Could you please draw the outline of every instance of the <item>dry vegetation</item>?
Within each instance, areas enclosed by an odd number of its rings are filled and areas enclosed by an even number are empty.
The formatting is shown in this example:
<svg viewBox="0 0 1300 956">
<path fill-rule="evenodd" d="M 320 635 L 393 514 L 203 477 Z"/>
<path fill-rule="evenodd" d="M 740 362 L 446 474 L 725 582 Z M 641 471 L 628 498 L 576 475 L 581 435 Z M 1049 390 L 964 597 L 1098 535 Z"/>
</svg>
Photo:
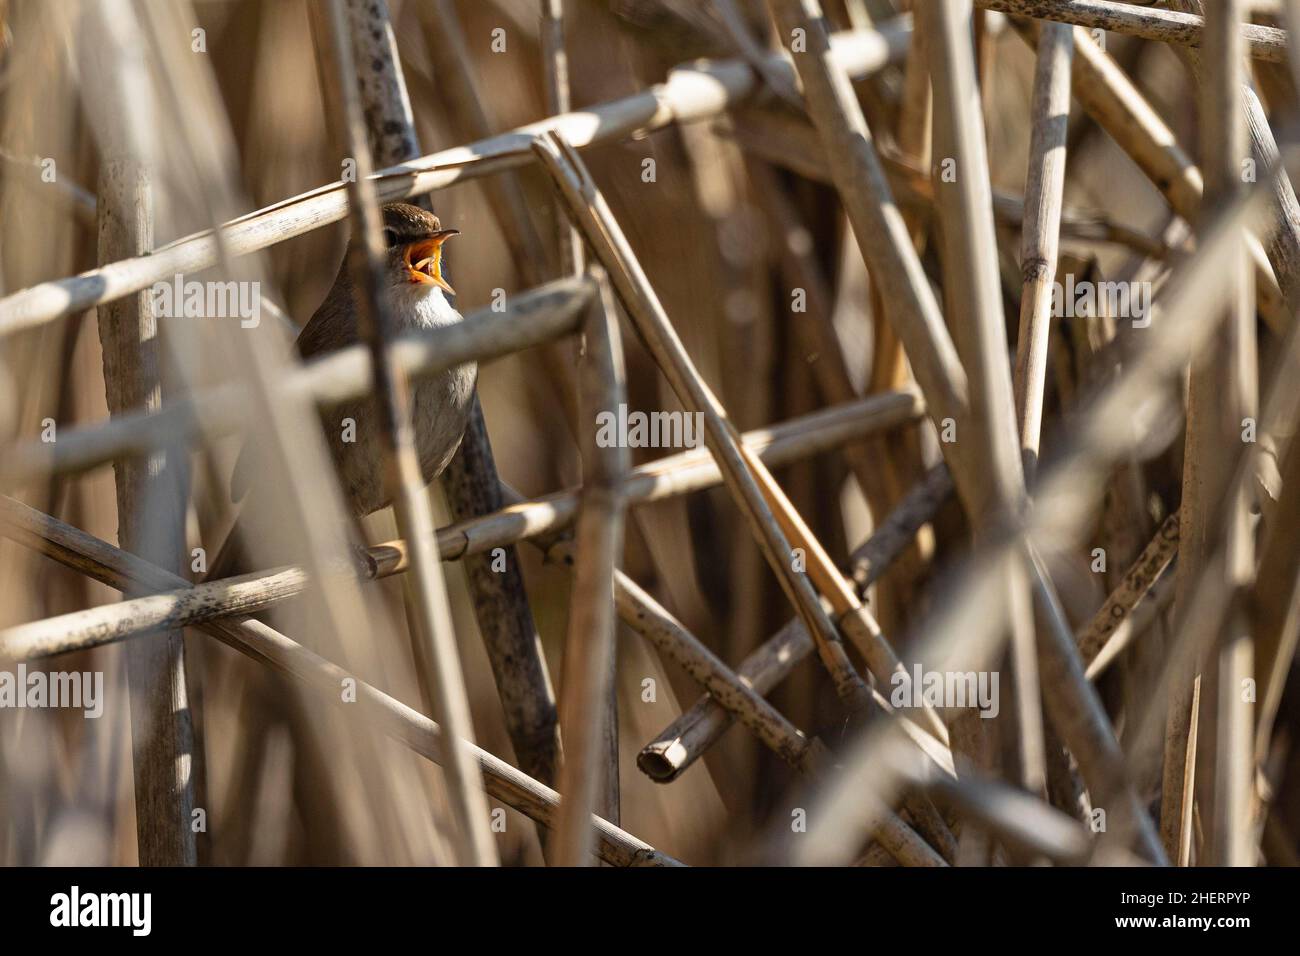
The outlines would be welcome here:
<svg viewBox="0 0 1300 956">
<path fill-rule="evenodd" d="M 847 864 L 893 866 L 1113 863 L 1291 865 L 1300 853 L 1300 682 L 1292 665 L 1300 629 L 1300 341 L 1300 209 L 1286 172 L 1300 131 L 1300 2 L 963 0 L 0 0 L 0 860 L 7 864 Z M 464 324 L 397 335 L 379 290 L 381 201 L 421 201 L 461 233 L 446 254 Z M 426 495 L 410 430 L 413 383 L 475 358 L 479 388 L 457 458 Z M 320 432 L 318 411 L 368 393 L 390 508 L 352 522 Z M 360 296 L 360 342 L 303 362 L 289 344 L 329 291 L 345 250 Z M 609 447 L 596 423 L 620 404 L 639 412 L 696 414 L 703 448 Z M 99 717 L 71 707 L 17 706 L 34 674 L 102 676 Z M 235 295 L 220 308 L 163 309 L 153 289 L 188 280 Z M 259 447 L 257 514 L 231 503 L 231 471 L 247 441 Z M 989 698 L 925 694 L 967 675 Z M 244 563 L 218 558 L 238 519 Z"/>
</svg>

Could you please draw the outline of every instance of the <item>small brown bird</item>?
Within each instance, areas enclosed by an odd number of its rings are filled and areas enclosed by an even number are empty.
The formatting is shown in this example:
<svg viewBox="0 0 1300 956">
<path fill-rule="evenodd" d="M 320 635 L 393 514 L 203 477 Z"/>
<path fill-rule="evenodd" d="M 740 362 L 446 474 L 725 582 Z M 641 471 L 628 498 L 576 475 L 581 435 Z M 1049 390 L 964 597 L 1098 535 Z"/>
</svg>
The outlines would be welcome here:
<svg viewBox="0 0 1300 956">
<path fill-rule="evenodd" d="M 442 274 L 442 245 L 459 230 L 442 227 L 438 217 L 418 207 L 400 202 L 383 206 L 385 250 L 385 287 L 390 313 L 399 333 L 461 323 L 462 317 L 446 297 L 455 293 Z M 364 516 L 390 504 L 383 483 L 378 414 L 373 398 L 364 397 L 322 410 L 322 423 L 348 504 L 356 516 Z M 476 381 L 477 365 L 468 363 L 415 382 L 412 403 L 416 446 L 424 480 L 429 483 L 444 470 L 459 446 L 464 431 Z M 359 342 L 357 295 L 345 257 L 329 293 L 299 334 L 295 347 L 306 360 Z M 256 454 L 247 446 L 237 464 L 231 482 L 232 500 L 241 501 L 259 472 Z"/>
</svg>

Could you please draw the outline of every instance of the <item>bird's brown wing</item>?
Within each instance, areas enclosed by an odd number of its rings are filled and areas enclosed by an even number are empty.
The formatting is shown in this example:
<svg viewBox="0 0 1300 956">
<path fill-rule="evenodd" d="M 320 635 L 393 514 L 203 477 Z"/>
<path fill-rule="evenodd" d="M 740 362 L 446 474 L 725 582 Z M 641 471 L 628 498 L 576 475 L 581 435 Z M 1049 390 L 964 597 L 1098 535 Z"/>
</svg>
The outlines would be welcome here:
<svg viewBox="0 0 1300 956">
<path fill-rule="evenodd" d="M 359 342 L 352 284 L 347 268 L 343 268 L 327 296 L 301 331 L 296 342 L 297 352 L 304 358 L 330 352 Z"/>
</svg>

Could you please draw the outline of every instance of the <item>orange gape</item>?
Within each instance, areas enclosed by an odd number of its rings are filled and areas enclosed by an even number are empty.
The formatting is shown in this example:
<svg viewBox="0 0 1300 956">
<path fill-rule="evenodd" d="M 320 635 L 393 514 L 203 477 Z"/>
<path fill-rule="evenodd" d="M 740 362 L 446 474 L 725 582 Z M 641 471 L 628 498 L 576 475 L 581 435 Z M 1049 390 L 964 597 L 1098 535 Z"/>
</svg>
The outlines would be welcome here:
<svg viewBox="0 0 1300 956">
<path fill-rule="evenodd" d="M 455 296 L 455 291 L 441 275 L 441 246 L 449 237 L 460 234 L 458 230 L 448 229 L 440 231 L 428 239 L 410 244 L 403 252 L 403 258 L 409 270 L 411 281 L 432 284 Z"/>
</svg>

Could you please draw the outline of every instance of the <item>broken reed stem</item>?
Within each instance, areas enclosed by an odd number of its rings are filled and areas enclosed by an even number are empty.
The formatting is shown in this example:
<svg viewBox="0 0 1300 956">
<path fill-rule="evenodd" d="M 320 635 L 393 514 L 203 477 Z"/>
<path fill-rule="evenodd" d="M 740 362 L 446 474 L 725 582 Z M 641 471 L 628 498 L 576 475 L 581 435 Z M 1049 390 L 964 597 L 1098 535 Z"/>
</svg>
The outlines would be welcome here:
<svg viewBox="0 0 1300 956">
<path fill-rule="evenodd" d="M 1021 251 L 1023 283 L 1014 380 L 1015 401 L 1026 483 L 1031 486 L 1037 463 L 1041 431 L 1052 303 L 1052 288 L 1056 276 L 1062 213 L 1070 100 L 1071 61 L 1073 57 L 1073 27 L 1049 22 L 1040 31 L 1031 107 L 1031 134 L 1029 163 L 1025 191 L 1025 217 Z"/>
<path fill-rule="evenodd" d="M 615 598 L 621 620 L 681 666 L 710 692 L 711 696 L 784 761 L 802 773 L 812 775 L 829 768 L 831 758 L 820 741 L 805 736 L 704 646 L 701 642 L 629 578 L 617 571 L 615 577 Z M 946 861 L 906 822 L 891 812 L 883 819 L 878 837 L 904 866 L 946 865 Z M 922 821 L 926 834 L 951 855 L 955 842 L 939 814 L 922 798 L 909 798 L 908 809 Z M 572 547 L 563 540 L 545 548 L 548 560 L 573 565 Z"/>
<path fill-rule="evenodd" d="M 686 671 L 728 715 L 752 731 L 757 738 L 787 764 L 805 774 L 815 774 L 829 766 L 829 754 L 819 740 L 807 737 L 762 696 L 745 678 L 732 670 L 645 591 L 629 578 L 620 574 L 615 593 L 621 619 L 631 628 Z M 564 560 L 564 544 L 553 549 L 556 558 Z M 648 773 L 653 778 L 665 783 L 655 773 Z M 638 766 L 647 769 L 639 757 Z"/>
<path fill-rule="evenodd" d="M 758 87 L 754 72 L 739 60 L 696 60 L 673 69 L 666 82 L 621 99 L 596 104 L 582 111 L 552 117 L 484 140 L 430 154 L 377 171 L 374 182 L 380 202 L 404 199 L 530 163 L 533 138 L 545 131 L 558 130 L 574 148 L 584 148 L 663 128 L 673 123 L 718 115 L 753 94 Z M 145 289 L 178 273 L 198 273 L 218 262 L 218 241 L 212 230 L 185 237 L 153 251 L 151 255 L 125 258 L 74 277 L 39 284 L 0 299 L 0 337 Z M 347 217 L 346 184 L 337 181 L 247 214 L 222 226 L 221 245 L 231 257 L 243 256 Z M 891 25 L 880 31 L 860 31 L 836 36 L 833 56 L 850 76 L 865 77 L 904 52 L 911 31 L 907 26 Z M 789 69 L 782 54 L 770 57 L 775 67 Z"/>
<path fill-rule="evenodd" d="M 427 665 L 422 684 L 438 721 L 452 737 L 446 770 L 457 857 L 463 865 L 495 865 L 497 860 L 480 773 L 466 744 L 473 742 L 472 720 L 441 567 L 431 536 L 424 532 L 435 527 L 417 456 L 406 379 L 390 360 L 388 347 L 392 326 L 386 296 L 381 216 L 370 174 L 371 162 L 355 78 L 356 73 L 343 0 L 329 0 L 318 40 L 330 70 L 322 67 L 336 111 L 335 139 L 342 152 L 357 163 L 357 175 L 347 189 L 352 223 L 347 264 L 360 295 L 356 296 L 359 335 L 370 351 L 376 404 L 379 415 L 385 489 L 393 504 L 397 525 L 411 546 L 411 573 L 404 580 L 407 601 L 418 611 L 410 621 L 416 661 Z"/>
<path fill-rule="evenodd" d="M 829 755 L 818 739 L 809 740 L 720 660 L 670 614 L 624 574 L 615 571 L 615 600 L 620 618 L 678 664 L 790 766 L 808 775 L 820 772 L 829 765 Z M 892 811 L 882 819 L 880 838 L 903 865 L 918 866 L 940 865 L 956 857 L 956 841 L 943 818 L 923 794 L 910 792 L 903 801 L 915 824 L 915 830 Z M 535 541 L 551 560 L 566 566 L 573 565 L 572 546 L 562 539 L 550 543 Z M 946 747 L 916 730 L 916 734 L 946 754 Z M 939 850 L 936 854 L 926 842 L 927 838 Z"/>
<path fill-rule="evenodd" d="M 716 458 L 725 481 L 747 519 L 764 556 L 817 641 L 819 653 L 847 707 L 855 711 L 867 706 L 870 692 L 850 662 L 833 623 L 829 619 L 806 575 L 794 569 L 794 554 L 754 474 L 766 470 L 753 458 L 747 459 L 722 406 L 697 371 L 618 224 L 580 159 L 556 132 L 536 139 L 534 149 L 566 203 L 570 214 L 606 270 L 635 327 L 686 410 L 703 414 L 706 442 Z M 774 505 L 788 515 L 795 510 L 778 490 L 766 489 Z"/>
<path fill-rule="evenodd" d="M 565 748 L 559 776 L 562 799 L 554 860 L 561 866 L 580 866 L 588 860 L 592 837 L 591 810 L 611 774 L 616 803 L 618 763 L 608 764 L 607 727 L 614 673 L 616 617 L 614 607 L 614 583 L 623 543 L 624 504 L 621 487 L 631 454 L 621 441 L 606 446 L 598 440 L 598 417 L 620 407 L 626 398 L 622 350 L 613 299 L 602 276 L 598 280 L 602 292 L 590 307 L 584 335 L 584 353 L 579 365 L 580 424 L 578 438 L 584 472 L 575 537 L 576 543 L 568 627 L 566 635 L 559 712 Z"/>
<path fill-rule="evenodd" d="M 1106 0 L 975 0 L 979 7 L 1012 15 L 1054 20 L 1083 27 L 1096 28 L 1183 46 L 1198 47 L 1205 45 L 1205 24 L 1202 17 L 1175 11 Z M 1269 62 L 1286 62 L 1286 32 L 1277 28 L 1242 22 L 1239 29 L 1242 46 L 1249 56 Z"/>
<path fill-rule="evenodd" d="M 359 705 L 367 721 L 423 757 L 446 766 L 447 734 L 439 724 L 267 626 L 253 619 L 232 619 L 202 623 L 200 629 L 243 654 L 314 687 L 324 698 L 345 709 Z M 119 591 L 142 590 L 159 593 L 193 586 L 184 579 L 8 497 L 0 495 L 0 527 L 6 537 Z M 471 743 L 461 742 L 480 768 L 488 794 L 546 827 L 555 828 L 561 797 L 553 790 Z M 605 820 L 593 818 L 597 839 L 595 851 L 603 861 L 619 866 L 678 866 L 679 862 Z M 345 703 L 339 690 L 355 681 L 357 704 Z"/>
<path fill-rule="evenodd" d="M 945 466 L 937 466 L 908 494 L 850 559 L 854 580 L 862 594 L 884 574 L 912 540 L 920 527 L 932 520 L 941 505 L 952 495 L 952 483 Z M 670 783 L 709 749 L 733 723 L 733 713 L 706 694 L 643 748 L 638 758 L 638 767 L 656 782 Z M 734 673 L 758 694 L 764 696 L 776 686 L 813 650 L 813 642 L 797 617 L 747 656 Z"/>
<path fill-rule="evenodd" d="M 192 866 L 197 864 L 197 846 L 193 827 L 195 742 L 188 698 L 184 636 L 178 628 L 156 633 L 152 640 L 133 643 L 126 652 L 139 864 L 143 866 Z M 149 457 L 120 460 L 115 466 L 118 537 L 123 548 L 176 572 L 184 566 L 185 514 L 188 497 L 187 461 L 182 445 L 175 443 L 158 448 Z M 163 403 L 161 338 L 151 295 L 143 293 L 98 308 L 98 321 L 107 405 L 111 415 L 157 412 Z M 153 206 L 150 173 L 136 161 L 122 158 L 120 142 L 105 159 L 98 186 L 99 261 L 148 252 L 153 243 Z"/>
</svg>

